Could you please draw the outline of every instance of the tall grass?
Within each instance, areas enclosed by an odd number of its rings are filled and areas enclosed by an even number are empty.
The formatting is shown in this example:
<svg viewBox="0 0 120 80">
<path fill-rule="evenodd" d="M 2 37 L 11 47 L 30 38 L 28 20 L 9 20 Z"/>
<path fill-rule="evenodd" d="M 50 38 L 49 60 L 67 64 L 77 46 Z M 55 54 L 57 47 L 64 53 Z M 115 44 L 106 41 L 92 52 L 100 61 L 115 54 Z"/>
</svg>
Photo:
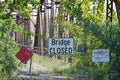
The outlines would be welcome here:
<svg viewBox="0 0 120 80">
<path fill-rule="evenodd" d="M 70 64 L 65 62 L 61 60 L 56 59 L 52 57 L 48 57 L 37 55 L 35 54 L 33 57 L 33 61 L 43 66 L 52 71 L 58 72 L 62 72 L 61 71 L 70 67 Z"/>
</svg>

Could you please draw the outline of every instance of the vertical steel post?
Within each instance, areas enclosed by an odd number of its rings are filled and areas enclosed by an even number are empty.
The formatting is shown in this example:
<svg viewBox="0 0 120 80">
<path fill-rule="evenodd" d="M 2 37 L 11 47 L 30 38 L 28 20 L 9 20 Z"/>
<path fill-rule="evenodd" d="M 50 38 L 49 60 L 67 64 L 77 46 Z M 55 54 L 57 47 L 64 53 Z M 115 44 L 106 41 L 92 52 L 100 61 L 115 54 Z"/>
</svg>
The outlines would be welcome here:
<svg viewBox="0 0 120 80">
<path fill-rule="evenodd" d="M 50 37 L 53 37 L 54 35 L 54 30 L 53 26 L 54 22 L 54 2 L 55 1 L 51 0 L 51 16 L 50 14 L 51 18 L 50 21 L 51 19 L 50 24 L 50 32 L 49 30 L 50 34 Z"/>
<path fill-rule="evenodd" d="M 37 19 L 35 27 L 35 36 L 34 43 L 34 47 L 38 47 L 39 42 L 37 41 L 39 41 L 38 38 L 39 40 L 38 36 L 40 29 L 40 25 L 39 27 L 40 23 L 39 24 L 40 20 L 39 18 L 40 16 L 40 9 L 38 7 L 37 14 Z"/>
<path fill-rule="evenodd" d="M 112 18 L 113 6 L 113 0 L 107 0 L 106 9 L 106 19 L 107 21 L 111 21 L 112 23 Z"/>
<path fill-rule="evenodd" d="M 40 12 L 40 18 L 39 16 L 40 20 L 40 35 L 43 36 L 43 27 L 42 23 L 43 25 L 42 18 L 42 12 Z M 40 45 L 41 48 L 41 53 L 43 56 L 43 37 L 41 37 L 40 42 L 41 47 Z"/>
<path fill-rule="evenodd" d="M 114 0 L 116 8 L 117 15 L 119 24 L 120 26 L 120 1 L 118 0 Z"/>
</svg>

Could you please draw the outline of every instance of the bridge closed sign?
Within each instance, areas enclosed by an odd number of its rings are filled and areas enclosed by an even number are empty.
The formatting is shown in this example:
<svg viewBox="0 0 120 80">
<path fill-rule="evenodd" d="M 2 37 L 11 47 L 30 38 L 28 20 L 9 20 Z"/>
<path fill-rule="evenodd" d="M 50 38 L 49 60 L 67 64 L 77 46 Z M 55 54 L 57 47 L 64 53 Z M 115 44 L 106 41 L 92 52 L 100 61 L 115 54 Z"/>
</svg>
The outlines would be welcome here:
<svg viewBox="0 0 120 80">
<path fill-rule="evenodd" d="M 74 42 L 73 38 L 49 38 L 48 41 L 48 54 L 54 55 L 55 54 L 73 54 L 74 50 Z"/>
</svg>

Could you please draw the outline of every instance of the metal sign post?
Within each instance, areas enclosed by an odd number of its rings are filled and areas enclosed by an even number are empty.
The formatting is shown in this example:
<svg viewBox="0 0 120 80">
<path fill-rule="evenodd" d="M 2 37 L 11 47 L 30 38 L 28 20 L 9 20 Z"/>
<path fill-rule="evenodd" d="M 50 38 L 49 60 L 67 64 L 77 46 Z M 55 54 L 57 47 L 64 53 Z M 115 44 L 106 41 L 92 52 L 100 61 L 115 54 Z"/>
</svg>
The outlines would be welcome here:
<svg viewBox="0 0 120 80">
<path fill-rule="evenodd" d="M 31 56 L 30 61 L 29 66 L 30 64 L 29 69 L 30 79 L 32 79 L 32 58 Z M 30 51 L 33 53 L 33 50 Z"/>
<path fill-rule="evenodd" d="M 30 62 L 29 73 L 31 76 L 31 72 L 32 64 L 32 59 L 31 57 Z"/>
</svg>

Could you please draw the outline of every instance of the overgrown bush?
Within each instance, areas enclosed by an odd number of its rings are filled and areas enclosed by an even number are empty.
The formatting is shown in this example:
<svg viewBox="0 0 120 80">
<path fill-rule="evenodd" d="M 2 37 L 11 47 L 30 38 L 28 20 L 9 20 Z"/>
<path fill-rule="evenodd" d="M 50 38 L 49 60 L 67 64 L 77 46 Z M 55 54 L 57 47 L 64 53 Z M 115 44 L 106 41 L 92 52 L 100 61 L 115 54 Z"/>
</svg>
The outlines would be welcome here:
<svg viewBox="0 0 120 80">
<path fill-rule="evenodd" d="M 21 28 L 20 28 L 14 23 L 15 22 L 11 20 L 13 19 L 0 19 L 0 79 L 6 79 L 10 77 L 12 74 L 13 76 L 14 71 L 18 70 L 17 69 L 18 61 L 17 63 L 18 59 L 17 61 L 15 55 L 18 50 L 18 46 L 17 45 L 13 39 L 13 38 L 9 36 L 9 32 L 12 32 L 21 31 Z"/>
<path fill-rule="evenodd" d="M 5 78 L 6 78 L 10 77 L 15 70 L 17 70 L 17 62 L 15 56 L 16 51 L 17 53 L 17 47 L 14 45 L 16 44 L 10 41 L 11 42 L 7 41 L 3 40 L 5 39 L 1 39 L 0 42 L 0 79 Z"/>
</svg>

